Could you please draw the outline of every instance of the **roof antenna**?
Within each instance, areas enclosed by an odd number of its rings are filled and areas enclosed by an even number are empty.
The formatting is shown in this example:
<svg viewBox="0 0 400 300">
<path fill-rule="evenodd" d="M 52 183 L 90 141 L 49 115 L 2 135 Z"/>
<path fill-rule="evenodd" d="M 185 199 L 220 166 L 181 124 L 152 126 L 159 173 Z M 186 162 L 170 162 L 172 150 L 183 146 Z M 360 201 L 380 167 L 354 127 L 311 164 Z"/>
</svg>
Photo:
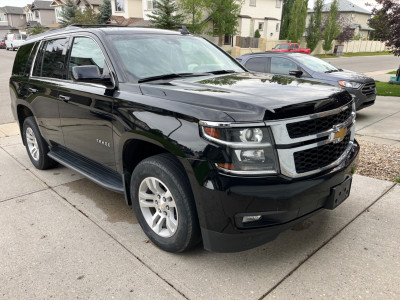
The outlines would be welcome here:
<svg viewBox="0 0 400 300">
<path fill-rule="evenodd" d="M 182 25 L 180 30 L 178 31 L 180 31 L 182 35 L 186 35 L 190 34 L 190 33 L 186 26 L 184 25 Z"/>
</svg>

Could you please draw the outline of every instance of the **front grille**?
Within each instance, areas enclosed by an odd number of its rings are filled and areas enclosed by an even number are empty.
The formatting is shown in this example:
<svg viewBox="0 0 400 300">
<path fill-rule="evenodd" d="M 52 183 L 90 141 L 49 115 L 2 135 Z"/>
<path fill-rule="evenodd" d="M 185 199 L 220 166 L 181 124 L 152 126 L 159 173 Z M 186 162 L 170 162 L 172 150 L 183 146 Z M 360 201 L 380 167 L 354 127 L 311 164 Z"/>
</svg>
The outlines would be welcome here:
<svg viewBox="0 0 400 300">
<path fill-rule="evenodd" d="M 301 151 L 296 152 L 292 155 L 294 155 L 295 168 L 297 173 L 303 173 L 325 167 L 326 166 L 335 161 L 342 155 L 350 141 L 350 133 L 339 143 L 335 144 L 332 143 L 317 147 Z"/>
<path fill-rule="evenodd" d="M 364 84 L 364 85 L 362 89 L 362 93 L 367 96 L 375 94 L 375 86 L 376 88 L 375 82 L 371 82 Z"/>
<path fill-rule="evenodd" d="M 290 138 L 297 138 L 315 134 L 326 131 L 330 129 L 335 125 L 342 123 L 349 118 L 352 112 L 352 108 L 350 105 L 348 108 L 338 114 L 328 116 L 294 123 L 289 123 L 286 125 Z"/>
</svg>

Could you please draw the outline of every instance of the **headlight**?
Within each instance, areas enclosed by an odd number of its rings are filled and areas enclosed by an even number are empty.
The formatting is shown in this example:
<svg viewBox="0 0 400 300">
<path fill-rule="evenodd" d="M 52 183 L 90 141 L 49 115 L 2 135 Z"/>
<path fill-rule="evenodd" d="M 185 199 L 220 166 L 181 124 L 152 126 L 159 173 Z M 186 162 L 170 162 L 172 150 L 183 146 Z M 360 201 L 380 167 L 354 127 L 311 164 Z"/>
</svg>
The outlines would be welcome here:
<svg viewBox="0 0 400 300">
<path fill-rule="evenodd" d="M 338 81 L 338 82 L 341 86 L 351 88 L 357 89 L 363 84 L 356 82 L 342 81 Z"/>
<path fill-rule="evenodd" d="M 273 145 L 273 140 L 271 132 L 268 127 L 253 127 L 247 126 L 243 127 L 239 127 L 235 124 L 230 125 L 225 123 L 223 127 L 218 127 L 218 124 L 212 125 L 208 122 L 200 122 L 202 135 L 206 139 L 216 143 L 222 145 L 225 155 L 223 155 L 225 161 L 216 161 L 215 163 L 217 168 L 225 172 L 233 174 L 248 175 L 278 174 L 276 150 Z"/>
</svg>

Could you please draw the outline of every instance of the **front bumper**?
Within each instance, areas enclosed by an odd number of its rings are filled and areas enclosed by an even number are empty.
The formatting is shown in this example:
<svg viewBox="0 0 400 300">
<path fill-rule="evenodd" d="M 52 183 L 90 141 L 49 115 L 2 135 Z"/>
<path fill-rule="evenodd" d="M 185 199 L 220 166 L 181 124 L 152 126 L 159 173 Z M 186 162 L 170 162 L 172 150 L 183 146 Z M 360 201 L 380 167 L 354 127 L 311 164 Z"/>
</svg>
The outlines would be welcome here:
<svg viewBox="0 0 400 300">
<path fill-rule="evenodd" d="M 194 173 L 191 179 L 192 188 L 194 193 L 202 233 L 204 248 L 211 251 L 220 252 L 235 252 L 250 249 L 261 245 L 276 238 L 281 232 L 310 217 L 328 206 L 332 199 L 333 188 L 339 185 L 351 177 L 356 167 L 359 150 L 359 144 L 355 141 L 353 146 L 347 157 L 336 167 L 321 174 L 306 178 L 292 179 L 281 176 L 258 178 L 252 178 L 234 177 L 211 171 L 206 175 L 204 164 L 192 162 Z M 243 215 L 262 215 L 261 220 L 246 224 L 241 223 Z"/>
<path fill-rule="evenodd" d="M 375 93 L 367 95 L 362 93 L 362 91 L 361 89 L 357 90 L 349 88 L 346 88 L 346 89 L 350 94 L 354 96 L 354 101 L 356 106 L 356 110 L 358 111 L 374 104 L 376 99 L 376 91 L 375 89 Z"/>
</svg>

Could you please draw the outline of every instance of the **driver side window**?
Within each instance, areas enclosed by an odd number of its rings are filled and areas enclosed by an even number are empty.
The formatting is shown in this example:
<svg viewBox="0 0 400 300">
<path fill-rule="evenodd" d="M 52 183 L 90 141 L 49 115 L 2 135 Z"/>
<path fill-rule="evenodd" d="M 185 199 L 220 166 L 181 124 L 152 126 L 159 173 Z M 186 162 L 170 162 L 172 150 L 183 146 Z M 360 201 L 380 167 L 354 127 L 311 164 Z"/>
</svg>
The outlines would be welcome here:
<svg viewBox="0 0 400 300">
<path fill-rule="evenodd" d="M 72 68 L 76 66 L 84 66 L 93 65 L 98 67 L 101 75 L 109 74 L 109 70 L 105 64 L 105 60 L 102 52 L 100 48 L 96 42 L 90 38 L 82 37 L 78 37 L 74 39 L 72 47 L 69 63 L 68 75 L 68 79 L 72 79 Z"/>
</svg>

